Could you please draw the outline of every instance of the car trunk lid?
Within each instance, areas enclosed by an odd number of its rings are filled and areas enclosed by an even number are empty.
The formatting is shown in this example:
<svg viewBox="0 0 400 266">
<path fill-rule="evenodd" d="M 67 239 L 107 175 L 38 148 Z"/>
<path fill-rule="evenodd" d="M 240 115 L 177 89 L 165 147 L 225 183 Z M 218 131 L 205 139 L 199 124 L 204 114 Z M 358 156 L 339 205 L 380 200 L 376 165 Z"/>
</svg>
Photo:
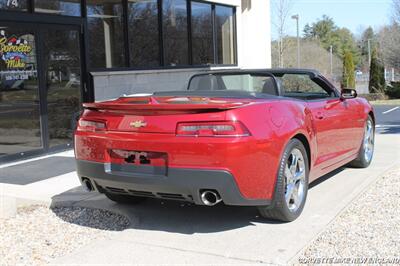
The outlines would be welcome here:
<svg viewBox="0 0 400 266">
<path fill-rule="evenodd" d="M 145 97 L 123 97 L 113 101 L 100 102 L 96 103 L 85 103 L 83 106 L 87 109 L 94 111 L 89 115 L 100 118 L 106 116 L 107 130 L 111 131 L 149 133 L 163 133 L 168 134 L 176 132 L 177 124 L 181 122 L 203 122 L 225 121 L 225 111 L 232 109 L 239 108 L 251 104 L 251 100 L 247 99 L 218 98 L 198 97 L 181 97 L 177 96 L 171 97 L 160 97 L 149 96 Z"/>
</svg>

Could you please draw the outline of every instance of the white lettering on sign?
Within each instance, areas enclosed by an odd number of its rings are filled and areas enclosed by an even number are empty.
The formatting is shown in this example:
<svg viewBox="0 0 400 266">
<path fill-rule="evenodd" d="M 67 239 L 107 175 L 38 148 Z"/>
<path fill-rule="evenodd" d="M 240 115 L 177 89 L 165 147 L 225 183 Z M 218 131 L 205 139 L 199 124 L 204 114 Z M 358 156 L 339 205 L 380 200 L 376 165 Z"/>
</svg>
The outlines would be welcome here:
<svg viewBox="0 0 400 266">
<path fill-rule="evenodd" d="M 7 7 L 12 7 L 16 8 L 19 7 L 19 3 L 18 0 L 8 0 L 7 3 Z"/>
<path fill-rule="evenodd" d="M 19 71 L 0 71 L 0 81 L 3 80 L 8 81 L 27 80 L 28 80 L 31 78 L 35 79 L 36 77 L 37 79 L 37 74 L 36 70 L 27 70 L 21 71 L 17 70 Z"/>
</svg>

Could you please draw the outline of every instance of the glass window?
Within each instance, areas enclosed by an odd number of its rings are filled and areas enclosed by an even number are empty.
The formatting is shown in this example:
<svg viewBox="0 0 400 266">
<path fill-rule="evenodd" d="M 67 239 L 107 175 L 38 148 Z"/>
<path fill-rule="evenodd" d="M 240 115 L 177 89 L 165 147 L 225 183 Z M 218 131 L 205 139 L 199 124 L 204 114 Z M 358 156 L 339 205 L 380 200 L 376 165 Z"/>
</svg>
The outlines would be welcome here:
<svg viewBox="0 0 400 266">
<path fill-rule="evenodd" d="M 43 32 L 44 57 L 43 55 L 45 69 L 47 80 L 46 94 L 47 98 L 48 117 L 49 147 L 65 144 L 72 143 L 73 134 L 76 124 L 76 118 L 79 117 L 80 111 L 81 65 L 80 56 L 79 33 L 77 30 L 58 29 L 45 29 Z"/>
<path fill-rule="evenodd" d="M 40 124 L 39 96 L 38 89 L 37 60 L 35 42 L 35 36 L 33 31 L 21 28 L 4 26 L 0 24 L 0 137 L 0 157 L 7 155 L 19 153 L 42 148 Z"/>
<path fill-rule="evenodd" d="M 165 64 L 173 66 L 180 65 L 188 65 L 188 36 L 187 13 L 187 9 L 186 0 L 163 0 L 163 28 L 164 54 Z"/>
<path fill-rule="evenodd" d="M 199 75 L 192 78 L 189 85 L 188 90 L 212 90 L 235 91 L 242 91 L 260 93 L 264 93 L 274 95 L 278 94 L 275 81 L 272 76 L 267 75 L 251 74 L 215 74 L 211 75 L 207 74 L 208 75 Z"/>
<path fill-rule="evenodd" d="M 235 64 L 235 57 L 234 34 L 234 8 L 221 6 L 216 6 L 215 10 L 216 14 L 216 30 L 217 34 L 218 56 L 218 64 Z"/>
<path fill-rule="evenodd" d="M 131 59 L 131 65 L 135 67 L 156 66 L 160 66 L 159 49 L 159 38 L 158 15 L 158 0 L 129 0 L 128 7 L 128 24 Z"/>
<path fill-rule="evenodd" d="M 122 1 L 120 0 L 104 0 L 100 1 L 96 0 L 87 0 L 87 14 L 89 37 L 89 50 L 90 66 L 93 68 L 106 68 L 121 67 L 125 66 L 124 34 L 123 22 Z"/>
<path fill-rule="evenodd" d="M 79 0 L 55 0 L 51 1 L 45 0 L 35 0 L 35 12 L 54 14 L 60 15 L 75 16 L 81 16 L 81 1 Z"/>
<path fill-rule="evenodd" d="M 191 8 L 192 18 L 191 16 L 192 38 L 192 42 L 193 64 L 197 65 L 204 64 L 214 64 L 213 43 L 213 36 L 212 9 L 210 4 L 192 2 Z"/>
<path fill-rule="evenodd" d="M 28 5 L 27 0 L 0 0 L 0 10 L 8 10 L 23 11 L 27 11 L 28 7 Z"/>
<path fill-rule="evenodd" d="M 328 92 L 312 80 L 308 75 L 298 74 L 287 74 L 280 78 L 284 92 L 284 96 L 289 97 L 309 99 L 327 98 L 333 96 L 332 92 Z"/>
</svg>

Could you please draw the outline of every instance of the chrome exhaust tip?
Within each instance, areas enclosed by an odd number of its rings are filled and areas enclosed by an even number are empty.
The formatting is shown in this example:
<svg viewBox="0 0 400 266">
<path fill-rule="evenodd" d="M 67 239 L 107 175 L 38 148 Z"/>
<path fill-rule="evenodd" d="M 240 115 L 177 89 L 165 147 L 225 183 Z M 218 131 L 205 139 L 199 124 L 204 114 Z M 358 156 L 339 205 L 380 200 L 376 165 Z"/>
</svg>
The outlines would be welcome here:
<svg viewBox="0 0 400 266">
<path fill-rule="evenodd" d="M 94 188 L 90 180 L 85 178 L 86 179 L 82 179 L 82 183 L 83 187 L 86 192 L 90 192 L 94 191 Z"/>
<path fill-rule="evenodd" d="M 201 201 L 202 201 L 204 205 L 209 206 L 214 206 L 221 202 L 222 200 L 222 199 L 218 193 L 219 192 L 211 191 L 203 191 L 201 194 Z"/>
</svg>

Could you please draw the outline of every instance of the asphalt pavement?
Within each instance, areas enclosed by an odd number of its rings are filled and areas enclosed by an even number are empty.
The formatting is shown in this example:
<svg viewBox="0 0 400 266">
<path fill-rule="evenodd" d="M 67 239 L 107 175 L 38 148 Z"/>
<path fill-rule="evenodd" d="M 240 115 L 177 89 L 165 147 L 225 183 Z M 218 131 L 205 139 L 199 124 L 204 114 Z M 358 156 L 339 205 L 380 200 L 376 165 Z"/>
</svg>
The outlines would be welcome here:
<svg viewBox="0 0 400 266">
<path fill-rule="evenodd" d="M 377 133 L 383 134 L 394 133 L 392 134 L 400 133 L 400 106 L 390 105 L 382 105 L 378 106 L 374 106 L 375 113 L 376 119 L 376 127 Z"/>
</svg>

